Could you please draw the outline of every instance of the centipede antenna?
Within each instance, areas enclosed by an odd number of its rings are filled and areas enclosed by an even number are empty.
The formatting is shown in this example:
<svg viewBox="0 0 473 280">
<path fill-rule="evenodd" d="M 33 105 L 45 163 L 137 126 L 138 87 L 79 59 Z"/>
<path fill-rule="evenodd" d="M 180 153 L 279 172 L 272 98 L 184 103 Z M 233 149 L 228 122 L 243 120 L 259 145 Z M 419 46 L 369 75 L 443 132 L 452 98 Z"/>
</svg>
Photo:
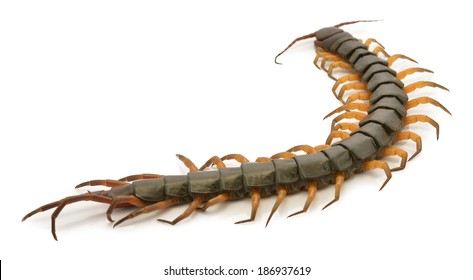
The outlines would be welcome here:
<svg viewBox="0 0 473 280">
<path fill-rule="evenodd" d="M 316 33 L 314 32 L 297 38 L 292 41 L 284 50 L 275 56 L 274 61 L 277 64 L 281 64 L 282 66 L 282 63 L 277 62 L 277 58 L 285 52 L 296 43 L 299 41 L 315 37 L 316 35 Z"/>
<path fill-rule="evenodd" d="M 353 24 L 363 22 L 375 22 L 382 21 L 382 19 L 378 20 L 360 20 L 354 21 L 344 22 L 336 25 L 333 27 L 341 27 L 341 26 Z"/>
</svg>

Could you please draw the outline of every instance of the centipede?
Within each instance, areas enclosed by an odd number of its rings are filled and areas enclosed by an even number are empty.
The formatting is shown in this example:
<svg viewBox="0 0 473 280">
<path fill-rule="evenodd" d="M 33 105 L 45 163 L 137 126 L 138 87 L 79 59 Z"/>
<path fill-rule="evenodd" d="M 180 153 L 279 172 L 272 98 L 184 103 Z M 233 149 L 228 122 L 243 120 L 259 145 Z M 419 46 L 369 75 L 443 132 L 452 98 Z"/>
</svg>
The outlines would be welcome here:
<svg viewBox="0 0 473 280">
<path fill-rule="evenodd" d="M 178 153 L 177 158 L 188 168 L 188 174 L 166 175 L 145 173 L 130 175 L 120 179 L 105 179 L 91 180 L 78 184 L 76 188 L 91 186 L 104 186 L 105 190 L 93 191 L 66 197 L 39 207 L 24 216 L 22 222 L 38 213 L 53 209 L 51 216 L 51 232 L 54 239 L 58 240 L 56 232 L 56 221 L 60 213 L 67 205 L 84 201 L 90 201 L 109 205 L 105 216 L 115 227 L 138 216 L 155 212 L 178 205 L 187 205 L 186 209 L 173 220 L 157 219 L 161 222 L 174 225 L 187 218 L 197 211 L 204 211 L 210 207 L 223 202 L 247 199 L 251 200 L 251 211 L 248 218 L 234 223 L 239 224 L 255 221 L 261 198 L 277 196 L 266 222 L 266 226 L 288 194 L 307 192 L 306 202 L 300 210 L 288 216 L 290 217 L 307 212 L 320 189 L 334 185 L 334 197 L 322 209 L 326 208 L 339 200 L 344 182 L 354 175 L 375 169 L 381 169 L 386 177 L 379 190 L 384 188 L 392 177 L 392 172 L 405 169 L 407 163 L 422 151 L 422 138 L 407 125 L 421 122 L 435 127 L 437 140 L 439 136 L 439 123 L 424 114 L 410 114 L 409 110 L 421 104 L 431 104 L 451 115 L 445 106 L 429 96 L 409 98 L 410 93 L 422 88 L 438 88 L 445 91 L 450 91 L 445 87 L 429 80 L 416 81 L 406 85 L 403 81 L 406 77 L 418 73 L 434 73 L 427 69 L 418 67 L 415 60 L 403 54 L 388 54 L 384 46 L 375 39 L 359 40 L 340 27 L 361 22 L 370 22 L 374 20 L 357 20 L 326 27 L 295 39 L 273 59 L 276 64 L 281 64 L 277 59 L 299 41 L 313 40 L 316 55 L 313 63 L 335 81 L 331 91 L 342 104 L 324 117 L 328 118 L 338 113 L 332 120 L 330 133 L 325 143 L 320 145 L 298 145 L 268 157 L 259 157 L 252 162 L 241 154 L 228 154 L 222 157 L 213 156 L 199 168 L 188 158 Z M 112 214 L 115 208 L 134 207 L 130 213 L 117 221 L 112 220 Z M 410 155 L 406 150 L 395 144 L 401 141 L 413 141 L 416 150 Z M 398 59 L 412 63 L 406 69 L 396 70 L 393 65 Z M 387 157 L 397 157 L 398 166 L 390 167 Z M 236 161 L 239 166 L 227 166 L 229 161 Z"/>
</svg>

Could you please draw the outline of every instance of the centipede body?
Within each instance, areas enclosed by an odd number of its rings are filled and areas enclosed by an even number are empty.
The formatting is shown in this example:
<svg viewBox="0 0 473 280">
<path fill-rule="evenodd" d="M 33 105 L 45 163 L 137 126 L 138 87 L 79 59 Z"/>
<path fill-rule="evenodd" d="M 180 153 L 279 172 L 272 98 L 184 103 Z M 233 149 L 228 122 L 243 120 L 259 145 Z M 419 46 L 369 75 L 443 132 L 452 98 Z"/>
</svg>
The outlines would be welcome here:
<svg viewBox="0 0 473 280">
<path fill-rule="evenodd" d="M 352 22 L 326 28 L 299 38 L 294 43 L 300 40 L 315 38 L 315 46 L 317 50 L 316 65 L 326 71 L 330 77 L 337 81 L 339 91 L 334 90 L 334 94 L 343 104 L 337 111 L 342 113 L 334 118 L 331 132 L 326 144 L 314 146 L 306 145 L 299 145 L 269 157 L 260 157 L 253 163 L 241 154 L 230 154 L 222 157 L 212 156 L 200 169 L 188 158 L 182 155 L 177 156 L 189 168 L 189 174 L 179 175 L 141 174 L 128 176 L 118 180 L 95 180 L 84 182 L 76 187 L 104 185 L 112 189 L 69 197 L 40 207 L 26 215 L 23 220 L 35 214 L 55 207 L 52 217 L 52 233 L 56 239 L 55 219 L 66 205 L 76 202 L 89 200 L 102 203 L 110 204 L 107 214 L 108 220 L 113 221 L 111 216 L 114 208 L 130 205 L 139 208 L 117 222 L 115 226 L 139 215 L 167 208 L 175 205 L 188 204 L 188 208 L 173 221 L 159 220 L 166 223 L 175 224 L 188 217 L 198 209 L 204 210 L 218 203 L 245 198 L 249 198 L 252 204 L 250 218 L 236 223 L 243 223 L 255 220 L 260 198 L 275 195 L 277 198 L 266 225 L 288 194 L 307 190 L 307 199 L 303 209 L 291 215 L 300 214 L 307 211 L 315 197 L 318 189 L 335 184 L 335 196 L 324 208 L 339 200 L 343 183 L 353 175 L 372 169 L 380 169 L 385 172 L 386 179 L 380 188 L 384 187 L 392 176 L 391 171 L 405 168 L 408 156 L 406 151 L 392 145 L 398 141 L 410 140 L 416 143 L 417 150 L 411 157 L 416 156 L 421 150 L 421 138 L 413 132 L 400 130 L 406 125 L 418 122 L 427 122 L 438 130 L 440 125 L 426 115 L 408 115 L 408 109 L 424 103 L 429 103 L 448 111 L 437 101 L 428 97 L 412 100 L 407 95 L 418 88 L 427 87 L 445 88 L 435 83 L 426 81 L 405 85 L 398 73 L 391 66 L 397 59 L 410 59 L 402 55 L 388 55 L 382 46 L 374 41 L 361 42 L 350 34 L 339 27 Z M 392 168 L 381 158 L 395 155 L 401 159 L 400 166 Z M 228 167 L 224 164 L 226 160 L 236 160 L 242 164 L 238 167 Z M 341 122 L 346 119 L 357 119 L 357 123 Z M 337 77 L 337 69 L 343 69 L 346 73 Z M 412 73 L 422 72 L 422 69 L 410 68 Z M 363 91 L 355 94 L 347 94 L 353 90 Z M 333 142 L 333 138 L 341 138 L 339 142 Z M 372 42 L 377 46 L 370 50 Z M 214 165 L 216 169 L 209 170 Z"/>
</svg>

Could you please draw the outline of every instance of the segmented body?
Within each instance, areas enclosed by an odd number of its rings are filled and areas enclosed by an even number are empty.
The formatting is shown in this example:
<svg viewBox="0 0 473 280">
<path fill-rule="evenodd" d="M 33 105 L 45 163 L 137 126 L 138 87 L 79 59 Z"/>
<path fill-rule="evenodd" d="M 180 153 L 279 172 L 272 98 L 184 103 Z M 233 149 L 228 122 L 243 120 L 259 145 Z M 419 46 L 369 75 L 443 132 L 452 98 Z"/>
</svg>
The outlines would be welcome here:
<svg viewBox="0 0 473 280">
<path fill-rule="evenodd" d="M 421 68 L 411 68 L 408 72 L 397 73 L 390 66 L 393 60 L 403 56 L 389 56 L 380 45 L 372 51 L 367 47 L 372 41 L 363 43 L 338 27 L 352 22 L 323 29 L 295 40 L 294 43 L 300 40 L 314 37 L 318 53 L 315 63 L 322 59 L 321 67 L 332 75 L 333 69 L 339 67 L 349 70 L 348 74 L 338 79 L 333 90 L 342 85 L 337 97 L 346 104 L 333 112 L 347 111 L 334 120 L 334 123 L 345 118 L 355 118 L 361 121 L 357 124 L 349 123 L 340 123 L 334 126 L 327 144 L 315 147 L 304 145 L 298 146 L 269 158 L 259 158 L 254 162 L 250 162 L 242 155 L 228 155 L 222 158 L 212 157 L 200 170 L 186 157 L 177 155 L 190 169 L 189 174 L 164 176 L 153 174 L 134 175 L 118 180 L 96 180 L 83 183 L 78 186 L 101 185 L 113 187 L 109 190 L 90 193 L 70 197 L 42 206 L 26 215 L 24 219 L 53 207 L 57 207 L 52 216 L 52 231 L 55 238 L 55 219 L 65 205 L 79 201 L 89 200 L 110 204 L 107 215 L 110 220 L 113 208 L 131 205 L 140 208 L 119 221 L 115 225 L 139 215 L 179 204 L 190 203 L 188 209 L 173 221 L 162 221 L 174 224 L 187 217 L 196 209 L 205 209 L 219 202 L 251 197 L 252 201 L 252 213 L 250 219 L 238 222 L 254 221 L 260 198 L 277 194 L 277 199 L 268 221 L 288 193 L 308 191 L 307 201 L 303 209 L 295 214 L 306 212 L 318 188 L 335 183 L 335 197 L 327 206 L 338 200 L 343 181 L 356 173 L 375 168 L 384 169 L 387 178 L 382 188 L 391 177 L 391 172 L 387 164 L 379 159 L 385 156 L 398 155 L 402 160 L 399 169 L 404 168 L 407 156 L 406 152 L 399 148 L 391 147 L 394 141 L 411 139 L 417 142 L 418 150 L 414 156 L 420 151 L 420 138 L 415 133 L 399 131 L 406 124 L 419 121 L 426 121 L 439 128 L 434 121 L 423 115 L 407 116 L 407 109 L 421 103 L 430 103 L 446 109 L 433 99 L 427 98 L 410 103 L 407 93 L 419 87 L 428 86 L 440 86 L 430 82 L 426 82 L 405 86 L 399 77 L 410 73 L 428 71 Z M 343 96 L 349 89 L 361 89 L 367 91 L 363 94 L 351 95 L 345 103 Z M 225 159 L 235 159 L 241 162 L 240 167 L 226 167 L 224 163 Z M 327 145 L 336 137 L 343 139 L 332 145 Z M 295 151 L 306 151 L 305 155 L 295 155 Z M 210 165 L 215 165 L 218 169 L 206 170 Z M 379 58 L 378 53 L 384 54 L 388 59 Z M 368 103 L 354 101 L 369 99 Z M 332 62 L 330 68 L 326 66 L 327 61 Z"/>
</svg>

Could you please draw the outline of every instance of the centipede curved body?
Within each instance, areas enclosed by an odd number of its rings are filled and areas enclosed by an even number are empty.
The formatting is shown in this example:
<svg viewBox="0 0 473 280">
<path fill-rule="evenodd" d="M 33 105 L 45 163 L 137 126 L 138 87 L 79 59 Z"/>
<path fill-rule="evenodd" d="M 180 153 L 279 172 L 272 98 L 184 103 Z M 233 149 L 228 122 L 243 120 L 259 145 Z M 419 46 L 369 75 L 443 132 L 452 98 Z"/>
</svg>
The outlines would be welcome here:
<svg viewBox="0 0 473 280">
<path fill-rule="evenodd" d="M 356 22 L 346 22 L 333 27 L 324 28 L 295 40 L 281 54 L 296 42 L 304 39 L 315 38 L 315 45 L 317 50 L 316 65 L 322 60 L 321 66 L 336 82 L 334 90 L 341 86 L 337 97 L 345 104 L 332 113 L 346 111 L 335 119 L 327 144 L 314 147 L 306 145 L 300 145 L 268 158 L 262 157 L 251 163 L 243 155 L 233 154 L 222 157 L 214 156 L 199 169 L 187 158 L 181 155 L 177 155 L 189 169 L 189 173 L 184 175 L 172 175 L 144 174 L 128 176 L 119 180 L 95 180 L 82 183 L 77 186 L 102 185 L 109 186 L 111 190 L 91 192 L 65 198 L 40 207 L 26 215 L 23 220 L 37 213 L 56 207 L 52 215 L 52 234 L 56 240 L 55 219 L 66 205 L 80 201 L 92 201 L 110 204 L 106 216 L 112 222 L 111 213 L 116 207 L 133 206 L 139 208 L 117 222 L 114 226 L 142 214 L 159 210 L 176 205 L 189 203 L 189 207 L 173 221 L 159 220 L 171 224 L 175 224 L 191 215 L 197 209 L 204 210 L 211 206 L 224 201 L 251 198 L 252 209 L 250 218 L 236 223 L 254 221 L 261 197 L 277 195 L 276 201 L 266 224 L 288 193 L 308 191 L 307 200 L 303 209 L 293 215 L 306 212 L 314 198 L 317 190 L 325 186 L 335 184 L 335 197 L 324 208 L 338 200 L 344 180 L 357 173 L 376 168 L 383 169 L 387 177 L 381 188 L 385 186 L 391 177 L 391 170 L 404 169 L 407 159 L 407 153 L 400 148 L 391 146 L 398 140 L 414 140 L 417 144 L 417 151 L 411 158 L 421 151 L 421 138 L 411 131 L 400 131 L 404 125 L 420 121 L 428 122 L 436 127 L 438 133 L 438 124 L 425 115 L 408 115 L 407 110 L 419 104 L 429 103 L 440 107 L 448 112 L 439 102 L 427 97 L 410 100 L 407 94 L 417 88 L 428 86 L 446 88 L 431 82 L 418 82 L 406 86 L 400 79 L 412 73 L 430 71 L 422 68 L 410 68 L 398 73 L 389 66 L 398 58 L 409 58 L 401 55 L 389 56 L 381 45 L 372 39 L 362 42 L 340 28 L 340 26 Z M 380 159 L 387 156 L 398 156 L 402 159 L 399 167 L 390 169 L 387 163 Z M 224 160 L 235 159 L 242 164 L 237 167 L 225 167 Z M 353 94 L 344 101 L 343 94 L 352 89 L 365 90 L 361 93 Z M 345 69 L 346 75 L 335 79 L 333 73 L 336 68 Z M 336 123 L 347 118 L 358 119 L 359 123 Z M 332 138 L 342 138 L 339 142 L 329 145 Z M 374 50 L 370 50 L 369 45 L 374 42 L 378 45 Z M 307 154 L 294 154 L 299 151 Z M 209 170 L 212 165 L 217 168 Z"/>
</svg>

